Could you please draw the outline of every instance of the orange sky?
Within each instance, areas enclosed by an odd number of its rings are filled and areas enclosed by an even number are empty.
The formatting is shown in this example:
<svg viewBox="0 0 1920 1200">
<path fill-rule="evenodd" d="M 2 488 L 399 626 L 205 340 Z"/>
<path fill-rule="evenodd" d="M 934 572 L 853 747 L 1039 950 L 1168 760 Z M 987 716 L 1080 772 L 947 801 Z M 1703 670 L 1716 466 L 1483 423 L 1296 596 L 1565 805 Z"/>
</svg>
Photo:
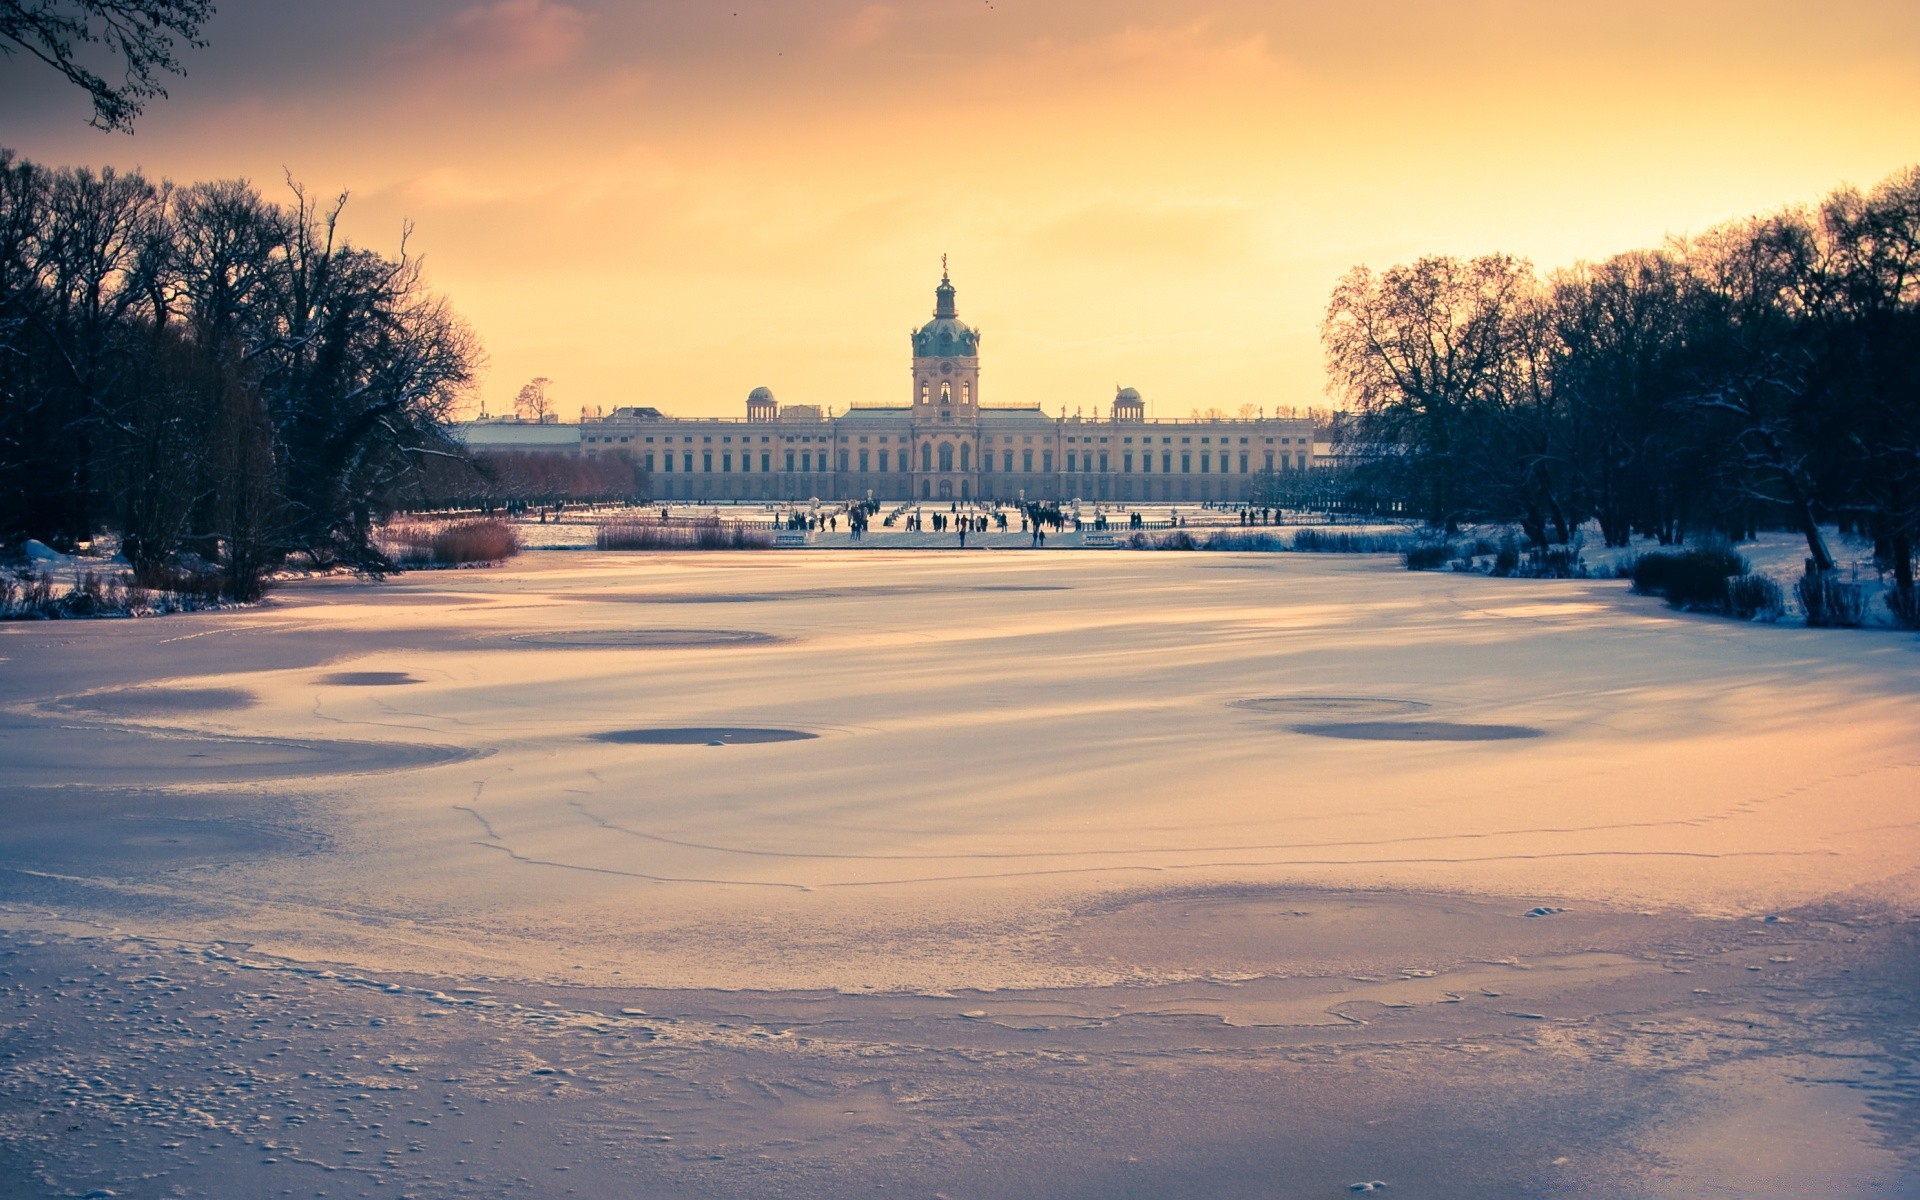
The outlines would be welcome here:
<svg viewBox="0 0 1920 1200">
<path fill-rule="evenodd" d="M 1153 413 L 1325 404 L 1317 325 L 1330 285 L 1349 265 L 1501 249 L 1557 266 L 1882 177 L 1920 158 L 1920 5 L 1900 2 L 1470 2 L 1243 0 L 1196 6 L 1125 0 L 843 2 L 460 0 L 227 0 L 167 100 L 153 103 L 131 138 L 87 129 L 82 95 L 18 57 L 0 63 L 1 142 L 43 163 L 135 165 L 180 180 L 245 175 L 272 192 L 285 169 L 317 191 L 350 190 L 349 227 L 358 241 L 392 251 L 407 219 L 434 281 L 477 328 L 492 360 L 481 395 L 498 412 L 528 377 L 547 375 L 562 413 L 638 402 L 685 415 L 739 415 L 748 389 L 765 383 L 790 404 L 905 401 L 908 329 L 928 315 L 941 252 L 950 253 L 962 317 L 983 329 L 983 400 L 1092 408 L 1119 383 L 1140 387 Z"/>
</svg>

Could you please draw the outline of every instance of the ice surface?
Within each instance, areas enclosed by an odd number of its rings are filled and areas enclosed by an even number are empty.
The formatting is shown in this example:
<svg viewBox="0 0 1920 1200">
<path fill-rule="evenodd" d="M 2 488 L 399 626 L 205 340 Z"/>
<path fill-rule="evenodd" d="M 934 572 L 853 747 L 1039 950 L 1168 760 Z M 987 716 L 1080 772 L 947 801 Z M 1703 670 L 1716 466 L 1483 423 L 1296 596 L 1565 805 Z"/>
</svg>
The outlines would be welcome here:
<svg viewBox="0 0 1920 1200">
<path fill-rule="evenodd" d="M 34 1179 L 30 1194 L 136 1189 L 155 1170 L 190 1193 L 342 1193 L 752 1195 L 993 1195 L 1329 1194 L 1383 1179 L 1389 1195 L 1713 1195 L 1768 1179 L 1775 1195 L 1901 1194 L 1914 1158 L 1911 911 L 1920 901 L 1920 642 L 1905 634 L 1754 627 L 1674 613 L 1612 581 L 1519 581 L 1404 571 L 1390 558 L 1152 553 L 927 555 L 819 551 L 803 554 L 531 554 L 502 569 L 289 584 L 264 606 L 163 619 L 0 628 L 1 983 L 15 1008 L 0 1085 L 0 1179 Z M 1718 1104 L 1731 1087 L 1774 1127 L 1805 1107 L 1823 1133 L 1817 1180 L 1774 1158 L 1738 1171 Z M 1540 729 L 1515 740 L 1356 741 L 1297 733 L 1298 723 Z M 729 629 L 679 629 L 685 597 L 781 600 L 728 609 Z M 816 738 L 713 748 L 738 730 L 806 731 Z M 608 731 L 694 731 L 683 745 L 597 740 Z M 1824 1083 L 1798 1083 L 1809 1056 L 1832 1066 Z"/>
<path fill-rule="evenodd" d="M 506 953 L 525 973 L 606 980 L 614 969 L 690 986 L 925 988 L 1066 983 L 1092 970 L 1010 954 L 1037 913 L 1143 887 L 1295 883 L 1414 887 L 1727 914 L 1788 908 L 1843 893 L 1919 902 L 1920 823 L 1906 809 L 1920 789 L 1920 642 L 1898 634 L 1755 628 L 1674 613 L 1612 581 L 1493 580 L 1401 571 L 1388 560 L 1296 555 L 1059 554 L 959 557 L 828 554 L 532 555 L 506 570 L 416 574 L 385 585 L 293 584 L 262 608 L 158 621 L 17 626 L 0 636 L 13 712 L 0 723 L 0 748 L 33 784 L 271 781 L 323 796 L 352 847 L 319 861 L 238 868 L 207 886 L 237 906 L 219 932 L 291 953 L 345 953 L 366 967 L 467 968 Z M 737 629 L 676 629 L 621 597 L 647 593 L 788 597 Z M 596 743 L 606 730 L 692 727 L 797 729 L 826 735 L 717 757 L 706 747 Z M 1537 728 L 1546 736 L 1494 741 L 1350 741 L 1295 732 L 1304 715 L 1316 725 Z M 323 915 L 290 926 L 253 898 L 296 896 Z M 970 929 L 962 947 L 901 933 L 935 917 Z M 425 946 L 347 913 L 432 922 Z M 245 693 L 247 708 L 208 706 Z"/>
</svg>

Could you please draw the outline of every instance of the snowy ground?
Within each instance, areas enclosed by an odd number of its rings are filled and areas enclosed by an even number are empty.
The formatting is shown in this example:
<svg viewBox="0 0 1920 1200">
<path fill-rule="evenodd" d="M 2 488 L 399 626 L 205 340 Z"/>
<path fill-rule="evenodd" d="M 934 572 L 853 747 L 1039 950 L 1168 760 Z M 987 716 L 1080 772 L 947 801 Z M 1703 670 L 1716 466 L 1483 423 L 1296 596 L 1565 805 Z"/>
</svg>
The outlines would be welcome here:
<svg viewBox="0 0 1920 1200">
<path fill-rule="evenodd" d="M 0 1039 L 0 1175 L 26 1194 L 709 1195 L 1333 1195 L 1378 1178 L 1402 1196 L 1916 1195 L 1920 1092 L 1911 1008 L 1920 886 L 1920 639 L 1896 633 L 1768 629 L 1675 614 L 1611 581 L 1536 582 L 1405 571 L 1391 557 L 1144 553 L 935 555 L 863 553 L 529 554 L 505 568 L 291 584 L 263 607 L 157 620 L 19 625 L 0 630 L 0 904 L 11 1027 Z M 764 729 L 815 736 L 753 743 Z"/>
</svg>

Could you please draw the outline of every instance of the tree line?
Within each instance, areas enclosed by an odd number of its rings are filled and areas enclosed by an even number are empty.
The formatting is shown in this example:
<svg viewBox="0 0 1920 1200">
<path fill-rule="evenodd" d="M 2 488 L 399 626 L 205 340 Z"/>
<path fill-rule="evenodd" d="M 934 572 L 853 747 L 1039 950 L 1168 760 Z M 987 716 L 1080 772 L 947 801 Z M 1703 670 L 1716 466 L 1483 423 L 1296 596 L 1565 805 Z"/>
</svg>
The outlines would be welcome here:
<svg viewBox="0 0 1920 1200">
<path fill-rule="evenodd" d="M 571 503 L 633 503 L 647 499 L 651 476 L 632 456 L 620 449 L 593 456 L 545 451 L 478 450 L 462 458 L 434 457 L 421 463 L 421 467 L 396 494 L 397 501 L 409 510 L 478 509 L 489 512 L 505 508 Z"/>
<path fill-rule="evenodd" d="M 1870 535 L 1902 596 L 1912 597 L 1920 516 L 1920 168 L 1911 168 L 1866 191 L 1838 188 L 1819 203 L 1733 221 L 1702 234 L 1545 274 L 1513 256 L 1430 257 L 1379 272 L 1357 266 L 1338 282 L 1321 330 L 1334 391 L 1352 406 L 1338 437 L 1358 493 L 1375 507 L 1402 507 L 1449 531 L 1465 521 L 1516 522 L 1543 549 L 1593 518 L 1612 547 L 1640 533 L 1670 545 L 1702 532 L 1746 538 L 1762 524 L 1804 535 L 1812 572 L 1835 569 L 1823 523 Z"/>
<path fill-rule="evenodd" d="M 116 528 L 137 574 L 165 575 L 187 554 L 214 564 L 230 597 L 253 598 L 270 570 L 294 557 L 376 571 L 390 566 L 374 543 L 371 529 L 429 459 L 458 454 L 442 423 L 474 378 L 483 356 L 469 328 L 424 281 L 420 260 L 405 250 L 390 256 L 351 245 L 338 229 L 345 195 L 322 205 L 289 180 L 289 201 L 275 202 L 241 179 L 180 186 L 117 170 L 48 169 L 0 150 L 0 545 L 31 536 L 56 543 L 78 541 L 103 525 Z"/>
</svg>

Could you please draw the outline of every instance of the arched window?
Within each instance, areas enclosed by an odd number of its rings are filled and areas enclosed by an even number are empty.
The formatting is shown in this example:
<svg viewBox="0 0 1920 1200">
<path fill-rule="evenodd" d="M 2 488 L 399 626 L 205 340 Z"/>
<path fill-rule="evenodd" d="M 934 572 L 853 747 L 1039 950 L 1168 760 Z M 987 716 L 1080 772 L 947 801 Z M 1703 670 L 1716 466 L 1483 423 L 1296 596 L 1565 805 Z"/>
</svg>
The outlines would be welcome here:
<svg viewBox="0 0 1920 1200">
<path fill-rule="evenodd" d="M 923 404 L 929 402 L 930 398 L 930 384 L 923 380 L 921 385 L 920 394 L 920 400 Z"/>
<path fill-rule="evenodd" d="M 930 443 L 923 443 L 921 446 L 921 470 L 929 472 L 932 470 L 932 448 Z"/>
<path fill-rule="evenodd" d="M 951 384 L 944 380 L 941 385 L 941 393 L 940 395 L 942 404 L 950 404 L 952 399 L 952 393 Z"/>
<path fill-rule="evenodd" d="M 962 381 L 961 390 L 961 400 L 963 404 L 970 403 L 970 384 L 966 381 Z"/>
<path fill-rule="evenodd" d="M 954 449 L 952 443 L 942 442 L 939 448 L 939 469 L 944 472 L 952 471 L 954 467 Z"/>
</svg>

